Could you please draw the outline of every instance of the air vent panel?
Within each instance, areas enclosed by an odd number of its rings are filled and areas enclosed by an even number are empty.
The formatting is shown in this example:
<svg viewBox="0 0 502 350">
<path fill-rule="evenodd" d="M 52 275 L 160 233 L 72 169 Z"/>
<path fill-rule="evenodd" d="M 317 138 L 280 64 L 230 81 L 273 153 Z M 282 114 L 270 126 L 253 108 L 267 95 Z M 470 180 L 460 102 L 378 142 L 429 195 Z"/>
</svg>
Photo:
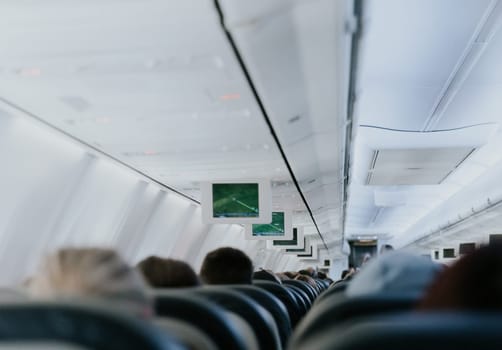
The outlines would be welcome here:
<svg viewBox="0 0 502 350">
<path fill-rule="evenodd" d="M 455 170 L 475 149 L 471 147 L 458 147 L 454 148 L 437 148 L 415 149 L 398 149 L 376 150 L 374 155 L 372 164 L 367 177 L 366 185 L 384 186 L 407 185 L 430 185 L 439 184 Z"/>
</svg>

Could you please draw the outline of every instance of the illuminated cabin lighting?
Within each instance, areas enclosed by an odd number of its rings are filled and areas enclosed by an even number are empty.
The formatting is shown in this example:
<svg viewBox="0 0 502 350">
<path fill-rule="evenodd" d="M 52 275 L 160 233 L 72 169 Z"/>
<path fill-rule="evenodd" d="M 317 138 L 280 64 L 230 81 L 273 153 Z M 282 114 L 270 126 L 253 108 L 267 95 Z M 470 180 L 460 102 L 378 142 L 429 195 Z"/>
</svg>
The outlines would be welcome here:
<svg viewBox="0 0 502 350">
<path fill-rule="evenodd" d="M 42 73 L 40 68 L 23 68 L 18 71 L 19 76 L 20 75 L 26 77 L 36 77 L 41 76 L 41 72 Z"/>
<path fill-rule="evenodd" d="M 240 99 L 240 94 L 236 93 L 232 93 L 234 94 L 227 94 L 220 96 L 220 99 L 225 101 L 230 100 L 235 100 Z"/>
</svg>

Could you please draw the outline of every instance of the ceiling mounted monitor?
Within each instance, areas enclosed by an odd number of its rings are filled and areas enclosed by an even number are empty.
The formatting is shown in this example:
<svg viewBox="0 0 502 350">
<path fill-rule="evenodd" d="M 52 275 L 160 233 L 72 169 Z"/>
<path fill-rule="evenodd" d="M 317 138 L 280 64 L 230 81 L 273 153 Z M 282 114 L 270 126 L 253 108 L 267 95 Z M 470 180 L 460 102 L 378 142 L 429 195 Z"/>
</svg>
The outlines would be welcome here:
<svg viewBox="0 0 502 350">
<path fill-rule="evenodd" d="M 296 256 L 300 259 L 298 260 L 314 260 L 318 259 L 318 249 L 319 251 L 317 244 L 313 244 L 308 248 L 310 248 L 308 252 L 303 254 L 299 254 Z"/>
<path fill-rule="evenodd" d="M 272 221 L 271 208 L 271 204 L 272 198 L 271 193 L 270 182 L 266 180 L 258 180 L 241 180 L 219 181 L 201 183 L 201 194 L 202 218 L 205 223 L 241 224 L 252 223 L 268 223 Z"/>
<path fill-rule="evenodd" d="M 284 250 L 284 254 L 297 255 L 295 254 L 304 253 L 308 253 L 307 249 L 309 248 L 309 245 L 305 236 L 304 236 L 302 244 L 304 246 L 301 248 L 288 248 Z"/>
<path fill-rule="evenodd" d="M 303 227 L 293 227 L 293 235 L 292 239 L 288 240 L 269 240 L 267 243 L 267 248 L 286 249 L 291 248 L 304 249 L 305 243 L 303 231 Z"/>
<path fill-rule="evenodd" d="M 272 214 L 272 219 L 269 223 L 263 224 L 246 224 L 245 229 L 245 235 L 246 239 L 251 240 L 290 240 L 293 238 L 292 218 L 290 211 L 274 211 Z"/>
</svg>

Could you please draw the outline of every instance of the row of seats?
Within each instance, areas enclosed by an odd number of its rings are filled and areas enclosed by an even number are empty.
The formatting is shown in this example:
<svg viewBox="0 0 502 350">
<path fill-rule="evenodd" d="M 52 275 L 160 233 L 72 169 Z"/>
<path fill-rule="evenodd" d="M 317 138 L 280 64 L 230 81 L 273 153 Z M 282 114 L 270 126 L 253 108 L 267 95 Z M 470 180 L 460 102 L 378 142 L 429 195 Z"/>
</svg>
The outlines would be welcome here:
<svg viewBox="0 0 502 350">
<path fill-rule="evenodd" d="M 253 285 L 235 285 L 209 286 L 198 288 L 159 290 L 155 290 L 156 312 L 159 317 L 180 319 L 196 327 L 208 335 L 217 348 L 224 349 L 248 349 L 253 346 L 253 338 L 257 349 L 281 349 L 286 348 L 294 329 L 308 312 L 318 296 L 328 289 L 329 284 L 320 281 L 315 288 L 303 281 L 293 280 L 286 281 L 282 284 L 261 280 L 255 280 Z M 241 329 L 236 329 L 235 318 L 229 318 L 229 314 L 242 318 L 251 329 L 251 340 L 246 338 L 246 333 Z"/>
<path fill-rule="evenodd" d="M 300 350 L 314 349 L 318 350 L 339 349 L 384 349 L 388 350 L 407 349 L 477 349 L 492 350 L 501 348 L 502 344 L 502 314 L 495 312 L 483 312 L 467 309 L 454 311 L 450 310 L 419 310 L 418 306 L 423 301 L 423 293 L 418 290 L 374 292 L 357 296 L 347 295 L 346 291 L 351 282 L 342 281 L 334 284 L 317 298 L 313 306 L 296 328 L 289 343 L 289 349 Z"/>
<path fill-rule="evenodd" d="M 456 349 L 460 348 L 497 349 L 502 345 L 502 333 L 499 328 L 502 315 L 494 313 L 452 312 L 417 312 L 415 307 L 420 298 L 418 293 L 373 293 L 362 296 L 348 297 L 338 283 L 327 290 L 324 284 L 314 288 L 301 281 L 282 284 L 264 281 L 255 281 L 253 285 L 226 285 L 153 291 L 157 327 L 153 327 L 149 322 L 131 318 L 130 313 L 121 313 L 109 308 L 101 302 L 70 303 L 14 302 L 0 306 L 0 348 L 6 343 L 16 343 L 17 348 L 52 349 L 54 342 L 77 345 L 79 349 L 144 349 L 148 350 L 173 349 L 299 349 L 416 349 L 433 348 Z M 294 328 L 289 315 L 296 315 L 299 321 Z M 306 300 L 313 305 L 309 310 Z"/>
<path fill-rule="evenodd" d="M 0 343 L 10 342 L 32 344 L 34 348 L 42 348 L 44 343 L 50 344 L 54 342 L 76 345 L 80 348 L 99 349 L 153 349 L 237 349 L 285 349 L 297 324 L 303 319 L 318 296 L 329 286 L 322 282 L 315 288 L 302 281 L 289 281 L 283 284 L 257 280 L 251 285 L 228 285 L 173 289 L 163 289 L 151 290 L 155 303 L 155 327 L 149 322 L 132 318 L 130 314 L 118 312 L 102 302 L 91 301 L 64 303 L 13 302 L 0 306 Z"/>
</svg>

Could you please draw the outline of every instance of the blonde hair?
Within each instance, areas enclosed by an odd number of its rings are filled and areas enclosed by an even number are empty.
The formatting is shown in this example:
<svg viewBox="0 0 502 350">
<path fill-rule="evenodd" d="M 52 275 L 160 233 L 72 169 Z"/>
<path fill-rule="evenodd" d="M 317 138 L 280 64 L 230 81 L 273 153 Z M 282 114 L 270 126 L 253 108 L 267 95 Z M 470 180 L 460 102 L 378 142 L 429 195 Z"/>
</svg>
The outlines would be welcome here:
<svg viewBox="0 0 502 350">
<path fill-rule="evenodd" d="M 47 299 L 81 297 L 98 299 L 120 303 L 121 307 L 128 306 L 144 316 L 151 313 L 151 302 L 148 296 L 146 286 L 139 272 L 131 267 L 114 251 L 110 249 L 94 248 L 67 248 L 61 249 L 45 258 L 42 263 L 38 272 L 33 278 L 29 286 L 29 293 L 37 298 Z"/>
</svg>

